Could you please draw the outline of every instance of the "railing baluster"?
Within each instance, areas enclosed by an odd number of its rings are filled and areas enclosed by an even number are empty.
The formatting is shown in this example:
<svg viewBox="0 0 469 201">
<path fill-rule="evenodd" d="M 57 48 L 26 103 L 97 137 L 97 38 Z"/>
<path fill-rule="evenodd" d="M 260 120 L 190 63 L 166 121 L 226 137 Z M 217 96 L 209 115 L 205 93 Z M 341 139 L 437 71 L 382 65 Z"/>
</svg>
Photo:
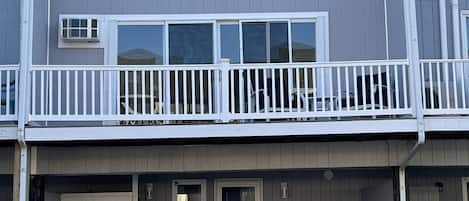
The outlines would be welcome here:
<svg viewBox="0 0 469 201">
<path fill-rule="evenodd" d="M 187 90 L 187 86 L 188 82 L 187 81 L 187 74 L 186 70 L 183 70 L 183 112 L 186 116 L 188 113 L 188 108 L 187 106 L 188 102 L 187 98 L 188 98 Z"/>
<path fill-rule="evenodd" d="M 264 113 L 268 113 L 269 103 L 268 85 L 267 74 L 267 69 L 263 69 L 263 83 L 264 87 L 263 88 L 264 104 Z M 283 86 L 283 84 L 281 84 L 281 89 Z M 283 112 L 283 108 L 282 106 L 282 111 L 280 112 Z M 281 78 L 282 80 L 282 75 Z"/>
<path fill-rule="evenodd" d="M 408 94 L 407 83 L 409 80 L 409 78 L 407 76 L 407 69 L 405 68 L 410 68 L 410 66 L 406 65 L 402 65 L 403 81 L 403 88 L 404 104 L 405 108 L 409 108 Z"/>
<path fill-rule="evenodd" d="M 400 109 L 400 97 L 399 82 L 399 78 L 398 65 L 395 65 L 393 66 L 394 70 L 394 87 L 396 91 L 395 92 L 396 109 Z M 403 66 L 405 66 L 404 64 Z M 422 78 L 421 80 L 423 80 Z M 405 81 L 404 79 L 403 81 Z M 424 86 L 423 84 L 422 86 Z M 423 70 L 422 71 L 423 73 Z"/>
<path fill-rule="evenodd" d="M 199 70 L 199 85 L 200 101 L 199 105 L 200 109 L 200 114 L 204 114 L 205 113 L 204 102 L 204 96 L 205 92 L 204 85 L 204 72 L 203 70 Z M 209 88 L 206 90 L 210 91 L 213 89 Z M 212 97 L 208 97 L 209 100 Z"/>
<path fill-rule="evenodd" d="M 285 112 L 285 87 L 283 79 L 283 74 L 285 70 L 284 68 L 279 68 L 279 74 L 280 94 L 279 93 L 280 99 L 280 112 Z M 267 89 L 263 91 L 265 91 L 265 93 L 267 93 L 268 89 Z"/>
<path fill-rule="evenodd" d="M 145 70 L 141 70 L 141 94 L 142 114 L 145 115 L 147 114 L 146 109 L 146 100 L 147 96 L 146 89 L 146 72 Z"/>
<path fill-rule="evenodd" d="M 125 90 L 124 94 L 125 98 L 125 115 L 129 115 L 129 106 L 130 108 L 129 99 L 129 85 L 128 87 L 129 83 L 129 71 L 125 70 L 124 73 L 124 80 L 125 78 L 124 82 Z"/>
<path fill-rule="evenodd" d="M 381 72 L 382 73 L 381 67 L 383 67 L 379 65 L 377 66 L 378 68 L 378 88 L 379 104 L 379 109 L 382 110 L 383 110 L 383 95 L 382 91 L 383 87 L 382 78 Z"/>
<path fill-rule="evenodd" d="M 49 106 L 48 111 L 48 115 L 53 115 L 53 72 L 54 71 L 50 70 L 48 72 L 48 93 L 49 91 L 48 98 L 48 102 Z"/>
<path fill-rule="evenodd" d="M 434 68 L 433 64 L 435 63 L 429 63 L 429 80 L 430 84 L 429 82 L 430 88 L 430 108 L 433 109 L 435 108 L 434 97 L 435 97 L 434 94 L 434 88 L 433 84 L 434 86 L 433 75 L 433 66 Z"/>
<path fill-rule="evenodd" d="M 337 97 L 338 107 L 338 111 L 341 111 L 342 109 L 342 96 L 341 81 L 342 77 L 341 76 L 341 67 L 339 66 L 336 67 L 337 79 L 336 77 L 337 83 L 337 91 L 338 99 Z"/>
<path fill-rule="evenodd" d="M 358 111 L 358 88 L 357 75 L 357 71 L 356 67 L 358 66 L 353 66 L 353 78 L 354 82 L 353 80 L 354 86 L 354 102 L 355 110 Z"/>
<path fill-rule="evenodd" d="M 5 109 L 6 115 L 10 115 L 10 70 L 7 70 L 6 73 L 6 111 Z"/>
<path fill-rule="evenodd" d="M 163 72 L 164 71 L 160 70 L 158 72 L 158 104 L 158 109 L 159 115 L 162 115 L 163 113 L 163 106 L 162 101 L 164 104 L 163 95 L 163 79 L 162 81 L 163 76 Z"/>
<path fill-rule="evenodd" d="M 334 102 L 333 85 L 333 79 L 332 74 L 333 70 L 332 67 L 330 67 L 328 68 L 329 86 L 329 100 L 330 98 L 329 107 L 330 111 L 334 111 L 335 110 L 334 106 Z"/>
<path fill-rule="evenodd" d="M 45 108 L 45 81 L 44 76 L 45 78 L 44 71 L 45 70 L 41 70 L 40 73 L 40 112 L 41 116 L 43 116 L 45 111 L 44 112 Z"/>
<path fill-rule="evenodd" d="M 467 108 L 466 105 L 466 94 L 465 81 L 464 64 L 462 61 L 461 65 L 462 69 L 460 74 L 461 86 L 462 96 L 461 94 L 462 100 L 462 108 L 466 109 Z"/>
<path fill-rule="evenodd" d="M 313 111 L 316 112 L 317 112 L 317 83 L 316 78 L 317 72 L 316 74 L 317 68 L 318 67 L 312 67 L 312 77 L 313 93 Z"/>
<path fill-rule="evenodd" d="M 276 85 L 276 81 L 275 68 L 273 68 L 272 71 L 271 79 L 272 85 L 272 104 L 271 109 L 273 111 L 267 111 L 270 112 L 276 113 L 277 103 L 277 95 L 281 96 L 280 95 L 281 94 L 277 94 Z M 289 95 L 291 94 L 290 92 Z M 281 98 L 283 97 L 279 97 Z"/>
<path fill-rule="evenodd" d="M 445 62 L 444 68 L 445 68 L 444 72 L 445 80 L 445 88 L 446 94 L 445 92 L 446 100 L 446 107 L 448 110 L 451 106 L 450 105 L 450 91 L 449 87 L 450 83 L 449 76 L 449 67 L 450 63 Z"/>
<path fill-rule="evenodd" d="M 292 87 L 293 87 L 291 83 L 293 83 L 292 69 L 291 68 L 287 68 L 287 72 L 288 76 L 287 74 L 288 79 L 287 77 L 288 83 L 287 81 L 288 85 L 288 95 L 287 93 L 288 97 L 288 102 L 289 112 L 292 112 L 293 111 L 292 98 Z M 273 90 L 273 94 L 275 93 Z"/>
<path fill-rule="evenodd" d="M 78 72 L 76 69 L 74 72 L 74 114 L 77 115 L 79 114 L 78 109 Z"/>
<path fill-rule="evenodd" d="M 251 113 L 252 107 L 251 109 L 252 104 L 252 100 L 251 99 L 252 93 L 251 88 L 252 90 L 251 75 L 251 69 L 247 69 L 247 96 L 248 96 L 247 100 L 248 104 L 247 105 L 247 109 L 248 113 Z"/>
<path fill-rule="evenodd" d="M 235 85 L 234 78 L 234 73 L 235 73 L 233 69 L 230 69 L 229 74 L 230 72 L 230 92 L 231 98 L 230 96 L 231 108 L 231 113 L 235 113 L 235 90 L 234 83 Z"/>
<path fill-rule="evenodd" d="M 95 71 L 91 71 L 91 96 L 90 94 L 91 100 L 91 115 L 95 115 L 95 98 L 96 100 L 95 93 Z"/>
<path fill-rule="evenodd" d="M 36 107 L 36 89 L 37 91 L 36 84 L 36 70 L 32 70 L 34 71 L 31 71 L 32 82 L 31 83 L 32 87 L 31 88 L 31 95 L 32 93 L 31 100 L 31 115 L 35 115 L 37 114 Z M 18 78 L 17 80 L 18 75 L 18 71 L 16 71 L 15 74 L 15 90 L 18 90 L 17 84 L 18 82 Z M 18 103 L 18 99 L 17 97 L 18 91 L 16 91 L 15 94 L 15 107 L 16 108 L 17 108 Z M 15 109 L 15 115 L 17 115 L 17 113 Z"/>
<path fill-rule="evenodd" d="M 304 73 L 303 72 L 304 86 L 305 103 L 304 107 L 306 112 L 309 112 L 309 85 L 308 80 L 309 82 L 308 78 L 309 79 L 308 75 L 309 75 L 308 71 L 308 67 L 304 67 L 303 69 Z"/>
<path fill-rule="evenodd" d="M 391 92 L 390 75 L 390 69 L 389 64 L 386 64 L 386 91 L 387 97 L 386 95 L 387 99 L 387 106 L 389 110 L 394 109 L 394 107 L 391 100 L 391 96 L 392 96 Z"/>
<path fill-rule="evenodd" d="M 137 78 L 137 71 L 135 70 L 132 71 L 133 79 L 133 84 L 132 82 L 133 88 L 133 110 L 132 115 L 137 115 L 138 113 L 138 104 L 137 99 L 138 95 L 137 86 L 138 85 Z"/>
<path fill-rule="evenodd" d="M 57 115 L 61 115 L 62 113 L 62 95 L 61 90 L 62 92 L 62 75 L 61 70 L 58 70 L 57 73 Z"/>
<path fill-rule="evenodd" d="M 215 72 L 218 74 L 221 72 L 217 70 L 212 70 L 208 69 L 210 70 L 206 70 L 207 72 L 208 90 L 207 88 L 208 94 L 208 112 L 209 114 L 213 114 L 213 102 L 212 102 L 214 98 L 212 94 L 212 73 Z M 217 109 L 217 112 L 221 112 L 220 109 Z M 218 77 L 213 75 L 214 79 Z M 220 94 L 218 92 L 214 94 Z M 217 82 L 218 83 L 219 83 L 218 79 Z M 217 100 L 219 100 L 218 98 Z"/>
<path fill-rule="evenodd" d="M 154 83 L 154 70 L 150 70 L 149 73 L 149 82 L 150 80 L 149 86 L 150 100 L 149 98 L 150 103 L 150 107 L 149 111 L 151 115 L 154 115 L 155 113 L 155 101 L 154 88 L 155 90 Z"/>
<path fill-rule="evenodd" d="M 82 75 L 83 89 L 83 115 L 87 115 L 88 114 L 87 107 L 87 103 L 88 105 L 87 100 L 87 72 L 88 71 L 84 70 L 82 72 L 83 77 Z"/>
<path fill-rule="evenodd" d="M 117 72 L 109 71 L 109 76 L 108 80 L 109 88 L 112 89 L 112 80 L 113 74 L 116 74 L 116 87 L 117 91 L 116 96 L 116 113 L 117 115 L 121 115 L 121 106 L 122 98 L 121 83 L 121 76 L 122 72 L 118 70 L 116 71 Z M 109 103 L 112 103 L 111 99 L 112 95 L 111 90 L 108 90 L 109 99 Z M 109 110 L 108 112 L 110 116 L 112 113 L 111 104 L 109 104 Z M 124 83 L 125 85 L 125 80 Z"/>
<path fill-rule="evenodd" d="M 323 67 L 321 67 L 321 80 L 320 78 L 321 82 L 321 102 L 322 106 L 321 111 L 324 112 L 326 111 L 326 105 L 325 100 L 326 96 L 325 91 L 325 85 L 326 83 L 324 71 L 326 69 Z"/>
<path fill-rule="evenodd" d="M 260 108 L 259 95 L 259 72 L 257 67 L 255 70 L 255 93 L 256 91 L 255 96 L 255 112 L 258 113 L 260 112 Z"/>
<path fill-rule="evenodd" d="M 66 102 L 66 114 L 67 116 L 70 115 L 70 70 L 66 70 L 66 90 L 65 88 L 66 94 L 66 98 L 65 96 Z"/>
<path fill-rule="evenodd" d="M 345 67 L 345 79 L 346 87 L 345 85 L 346 89 L 346 110 L 349 111 L 350 111 L 350 90 L 349 75 L 350 77 L 349 73 L 349 69 L 350 71 L 349 67 Z"/>
<path fill-rule="evenodd" d="M 369 82 L 370 88 L 370 95 L 371 99 L 370 97 L 371 105 L 371 110 L 375 110 L 375 93 L 374 95 L 375 91 L 374 78 L 374 69 L 373 71 L 374 66 L 372 65 L 369 66 L 370 72 L 369 76 L 370 84 Z"/>
<path fill-rule="evenodd" d="M 196 114 L 196 97 L 195 93 L 196 89 L 195 82 L 195 71 L 193 70 L 191 70 L 191 98 L 192 110 L 192 114 Z"/>
<path fill-rule="evenodd" d="M 366 81 L 365 83 L 366 75 L 365 77 L 366 73 L 365 70 L 366 70 L 364 65 L 361 66 L 362 84 L 362 98 L 363 110 L 367 111 L 367 100 L 366 96 L 367 92 L 366 87 Z"/>
<path fill-rule="evenodd" d="M 296 96 L 297 102 L 296 100 L 297 104 L 297 112 L 300 112 L 301 110 L 300 94 L 301 92 L 300 93 L 301 88 L 300 83 L 300 72 L 299 67 L 297 67 L 295 68 L 296 74 Z"/>
<path fill-rule="evenodd" d="M 177 70 L 174 71 L 175 75 L 175 85 L 174 89 L 175 97 L 175 104 L 174 102 L 175 108 L 175 112 L 176 114 L 180 114 L 179 107 L 180 106 L 179 101 L 179 71 Z"/>
<path fill-rule="evenodd" d="M 457 63 L 454 61 L 453 63 L 452 61 L 453 77 L 453 86 L 454 100 L 454 104 L 455 104 L 453 109 L 459 108 L 458 98 L 457 89 L 457 79 L 456 74 L 457 66 L 456 68 Z"/>
<path fill-rule="evenodd" d="M 100 115 L 104 115 L 104 71 L 102 70 L 97 72 L 99 73 L 99 80 L 100 82 L 99 87 L 99 113 Z M 111 105 L 110 101 L 108 104 Z"/>
</svg>

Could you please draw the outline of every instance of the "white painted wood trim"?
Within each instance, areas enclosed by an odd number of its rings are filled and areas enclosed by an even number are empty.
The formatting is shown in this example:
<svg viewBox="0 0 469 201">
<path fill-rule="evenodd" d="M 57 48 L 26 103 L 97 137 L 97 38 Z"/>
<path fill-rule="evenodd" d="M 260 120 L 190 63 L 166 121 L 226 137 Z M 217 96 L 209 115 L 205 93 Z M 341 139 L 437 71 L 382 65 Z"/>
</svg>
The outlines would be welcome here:
<svg viewBox="0 0 469 201">
<path fill-rule="evenodd" d="M 0 141 L 3 140 L 16 140 L 17 138 L 17 128 L 15 127 L 0 127 Z"/>
<path fill-rule="evenodd" d="M 469 201 L 468 194 L 468 189 L 467 187 L 469 183 L 469 177 L 463 177 L 462 180 L 462 193 L 463 201 Z"/>
<path fill-rule="evenodd" d="M 405 133 L 417 131 L 415 119 L 398 119 L 396 120 L 365 120 L 343 121 L 307 122 L 266 123 L 241 124 L 224 124 L 202 125 L 172 125 L 150 126 L 133 126 L 95 127 L 67 127 L 45 128 L 26 128 L 26 141 L 65 141 L 88 140 L 117 140 L 162 139 L 193 138 L 228 137 L 276 136 L 305 135 L 332 135 L 361 134 L 394 133 Z"/>
<path fill-rule="evenodd" d="M 171 195 L 172 201 L 177 201 L 177 196 L 176 198 L 177 192 L 177 185 L 200 185 L 201 187 L 201 201 L 207 201 L 207 195 L 206 197 L 207 191 L 207 181 L 204 179 L 181 179 L 177 180 L 173 180 L 172 183 L 172 191 Z"/>
</svg>

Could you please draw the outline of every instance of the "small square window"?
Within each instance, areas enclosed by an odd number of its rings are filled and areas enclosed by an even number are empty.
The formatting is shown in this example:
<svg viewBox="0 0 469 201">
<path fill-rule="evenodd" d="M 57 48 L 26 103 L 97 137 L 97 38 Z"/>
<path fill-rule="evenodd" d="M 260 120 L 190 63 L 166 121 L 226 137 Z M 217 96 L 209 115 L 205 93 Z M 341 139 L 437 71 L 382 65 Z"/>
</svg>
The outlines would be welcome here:
<svg viewBox="0 0 469 201">
<path fill-rule="evenodd" d="M 92 27 L 93 28 L 97 28 L 98 26 L 98 24 L 97 19 L 92 19 L 92 25 L 91 23 Z"/>
<path fill-rule="evenodd" d="M 81 19 L 81 22 L 80 27 L 87 27 L 87 19 Z"/>
<path fill-rule="evenodd" d="M 87 30 L 80 30 L 80 37 L 87 37 Z"/>
<path fill-rule="evenodd" d="M 93 38 L 97 38 L 98 36 L 97 30 L 92 30 L 92 34 L 91 37 Z"/>
<path fill-rule="evenodd" d="M 80 27 L 80 20 L 78 19 L 71 19 L 71 27 Z"/>
<path fill-rule="evenodd" d="M 63 38 L 67 38 L 68 36 L 68 29 L 63 29 L 62 32 L 62 36 Z"/>
<path fill-rule="evenodd" d="M 74 37 L 79 37 L 79 30 L 77 29 L 71 29 L 71 35 L 69 36 Z"/>
</svg>

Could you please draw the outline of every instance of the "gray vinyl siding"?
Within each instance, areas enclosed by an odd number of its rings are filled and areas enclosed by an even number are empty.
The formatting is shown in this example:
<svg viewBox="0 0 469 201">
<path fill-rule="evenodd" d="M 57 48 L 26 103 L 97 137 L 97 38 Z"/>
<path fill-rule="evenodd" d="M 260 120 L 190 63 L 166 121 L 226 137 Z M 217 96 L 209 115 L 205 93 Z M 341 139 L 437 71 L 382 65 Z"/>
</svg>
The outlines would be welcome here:
<svg viewBox="0 0 469 201">
<path fill-rule="evenodd" d="M 17 64 L 19 61 L 19 47 L 20 25 L 20 1 L 16 0 L 2 0 L 0 8 L 0 26 L 1 24 L 0 33 L 0 64 Z"/>
<path fill-rule="evenodd" d="M 186 146 L 176 145 L 159 146 L 109 147 L 38 147 L 36 168 L 31 174 L 87 174 L 145 172 L 180 172 L 205 171 L 269 170 L 323 168 L 387 167 L 400 165 L 414 144 L 414 141 L 368 141 L 364 142 L 319 142 L 297 143 L 259 144 L 234 144 Z M 469 166 L 469 140 L 429 140 L 419 151 L 411 162 L 410 166 Z"/>
<path fill-rule="evenodd" d="M 358 0 L 354 1 L 344 0 L 295 0 L 291 1 L 275 0 L 241 0 L 237 1 L 225 0 L 165 0 L 161 1 L 141 0 L 130 1 L 126 0 L 89 0 L 85 1 L 63 0 L 51 0 L 50 55 L 50 64 L 102 64 L 104 54 L 102 49 L 59 49 L 57 43 L 58 38 L 57 33 L 59 14 L 182 14 L 205 13 L 235 13 L 258 12 L 304 12 L 325 11 L 329 12 L 330 20 L 330 60 L 343 60 L 385 59 L 385 46 L 384 5 L 382 0 Z M 402 57 L 405 45 L 402 41 L 404 27 L 402 22 L 403 18 L 394 18 L 390 20 L 392 33 L 399 33 L 389 39 L 393 42 L 392 51 L 396 58 Z M 390 3 L 389 11 L 399 13 L 402 9 L 402 3 Z M 40 50 L 45 48 L 36 48 L 34 54 L 41 55 Z"/>
</svg>

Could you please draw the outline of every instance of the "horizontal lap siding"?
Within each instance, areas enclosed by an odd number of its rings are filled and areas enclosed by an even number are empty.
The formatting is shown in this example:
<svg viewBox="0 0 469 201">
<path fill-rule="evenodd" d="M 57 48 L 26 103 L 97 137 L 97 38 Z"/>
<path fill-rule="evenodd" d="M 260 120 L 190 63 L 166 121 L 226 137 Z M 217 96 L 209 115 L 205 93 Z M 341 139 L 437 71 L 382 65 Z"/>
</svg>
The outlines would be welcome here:
<svg viewBox="0 0 469 201">
<path fill-rule="evenodd" d="M 51 0 L 50 56 L 51 64 L 103 64 L 104 51 L 100 49 L 57 49 L 57 31 L 59 14 L 178 14 L 211 13 L 233 13 L 256 12 L 304 12 L 325 11 L 329 12 L 330 20 L 330 60 L 348 60 L 385 59 L 384 5 L 382 0 L 359 0 L 355 1 L 343 0 L 294 0 L 290 1 L 278 0 L 241 0 L 237 1 L 225 0 L 164 0 L 160 1 L 146 0 L 88 0 L 84 1 L 64 0 Z M 393 38 L 394 45 L 393 50 L 398 55 L 402 55 L 403 46 L 400 36 Z M 394 32 L 403 33 L 403 25 L 398 18 L 392 24 Z M 397 13 L 403 8 L 399 5 L 388 8 Z"/>
<path fill-rule="evenodd" d="M 0 7 L 0 26 L 1 24 L 0 33 L 0 64 L 17 64 L 19 61 L 19 53 L 20 21 L 20 1 L 16 0 L 2 0 Z"/>
</svg>

